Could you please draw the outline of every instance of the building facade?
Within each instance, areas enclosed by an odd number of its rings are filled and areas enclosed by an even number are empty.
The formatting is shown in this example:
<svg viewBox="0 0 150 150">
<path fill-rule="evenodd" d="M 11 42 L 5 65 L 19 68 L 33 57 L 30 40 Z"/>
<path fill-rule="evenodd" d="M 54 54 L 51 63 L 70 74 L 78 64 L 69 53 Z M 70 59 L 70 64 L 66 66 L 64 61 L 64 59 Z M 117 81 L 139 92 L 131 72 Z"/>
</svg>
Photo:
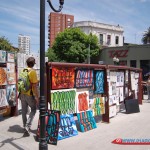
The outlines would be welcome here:
<svg viewBox="0 0 150 150">
<path fill-rule="evenodd" d="M 73 15 L 58 13 L 56 13 L 53 12 L 49 14 L 49 18 L 48 19 L 49 22 L 48 25 L 49 23 L 48 28 L 48 40 L 49 38 L 48 45 L 50 47 L 52 47 L 52 45 L 58 33 L 63 32 L 66 28 L 70 28 L 73 25 L 74 21 L 74 17 Z"/>
<path fill-rule="evenodd" d="M 125 65 L 131 67 L 139 68 L 143 69 L 143 78 L 146 73 L 150 72 L 150 44 L 146 45 L 135 45 L 131 46 L 127 45 L 119 47 L 111 47 L 103 48 L 100 54 L 99 62 L 100 61 L 104 62 L 104 64 L 109 64 L 107 65 L 114 64 L 114 57 L 118 58 L 119 62 L 118 61 L 118 65 Z"/>
<path fill-rule="evenodd" d="M 19 34 L 18 39 L 18 45 L 19 51 L 26 54 L 30 54 L 30 40 L 31 40 L 30 36 L 26 36 L 26 35 Z"/>
<path fill-rule="evenodd" d="M 114 46 L 123 46 L 124 41 L 123 36 L 123 31 L 124 33 L 123 27 L 122 27 L 118 25 L 117 26 L 113 25 L 105 24 L 96 22 L 88 21 L 79 21 L 81 22 L 76 22 L 74 23 L 74 27 L 79 27 L 84 33 L 88 34 L 92 33 L 92 34 L 97 36 L 99 40 L 99 44 L 103 46 L 111 47 Z"/>
</svg>

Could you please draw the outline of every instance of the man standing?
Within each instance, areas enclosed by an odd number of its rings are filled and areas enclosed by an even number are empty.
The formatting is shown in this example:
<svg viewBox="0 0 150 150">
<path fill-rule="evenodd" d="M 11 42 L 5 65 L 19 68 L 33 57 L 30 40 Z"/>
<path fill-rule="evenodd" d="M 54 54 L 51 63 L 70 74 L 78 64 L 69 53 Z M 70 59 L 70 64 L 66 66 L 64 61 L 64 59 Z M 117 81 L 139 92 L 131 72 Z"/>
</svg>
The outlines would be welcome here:
<svg viewBox="0 0 150 150">
<path fill-rule="evenodd" d="M 23 125 L 25 130 L 25 134 L 28 136 L 30 136 L 30 130 L 32 123 L 33 120 L 35 115 L 37 106 L 39 102 L 39 98 L 37 86 L 39 81 L 38 81 L 36 72 L 33 68 L 35 64 L 35 59 L 34 57 L 30 57 L 26 60 L 27 66 L 28 74 L 31 85 L 31 88 L 26 92 L 21 92 L 19 97 L 21 101 L 22 109 L 22 115 Z M 31 111 L 30 113 L 28 118 L 27 119 L 28 108 L 29 106 Z"/>
</svg>

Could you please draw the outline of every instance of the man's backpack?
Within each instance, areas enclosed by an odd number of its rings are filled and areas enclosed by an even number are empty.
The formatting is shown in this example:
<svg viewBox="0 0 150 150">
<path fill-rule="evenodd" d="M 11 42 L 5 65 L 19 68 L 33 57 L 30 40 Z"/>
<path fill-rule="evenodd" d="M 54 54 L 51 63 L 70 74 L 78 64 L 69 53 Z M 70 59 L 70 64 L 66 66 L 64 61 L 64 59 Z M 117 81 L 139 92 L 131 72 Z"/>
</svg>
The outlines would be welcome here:
<svg viewBox="0 0 150 150">
<path fill-rule="evenodd" d="M 31 84 L 29 79 L 29 75 L 28 74 L 30 70 L 26 69 L 22 69 L 24 70 L 19 74 L 18 83 L 18 89 L 19 93 L 26 92 L 31 89 Z"/>
</svg>

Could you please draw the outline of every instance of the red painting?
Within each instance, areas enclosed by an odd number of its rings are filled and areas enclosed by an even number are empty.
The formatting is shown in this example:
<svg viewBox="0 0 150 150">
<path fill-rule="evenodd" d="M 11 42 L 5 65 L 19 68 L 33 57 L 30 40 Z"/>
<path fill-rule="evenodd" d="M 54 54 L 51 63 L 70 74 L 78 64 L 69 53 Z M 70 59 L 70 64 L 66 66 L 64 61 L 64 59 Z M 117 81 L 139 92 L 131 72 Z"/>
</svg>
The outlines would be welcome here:
<svg viewBox="0 0 150 150">
<path fill-rule="evenodd" d="M 74 68 L 52 68 L 52 89 L 61 89 L 68 88 L 72 88 L 74 87 L 74 83 L 75 73 Z"/>
</svg>

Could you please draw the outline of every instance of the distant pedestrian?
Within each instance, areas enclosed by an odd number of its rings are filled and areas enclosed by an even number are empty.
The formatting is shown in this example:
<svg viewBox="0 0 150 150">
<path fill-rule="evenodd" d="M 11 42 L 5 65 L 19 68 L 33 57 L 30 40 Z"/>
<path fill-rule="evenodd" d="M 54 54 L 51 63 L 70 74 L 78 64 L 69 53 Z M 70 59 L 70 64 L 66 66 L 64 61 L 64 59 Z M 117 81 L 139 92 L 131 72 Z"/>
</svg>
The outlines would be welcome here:
<svg viewBox="0 0 150 150">
<path fill-rule="evenodd" d="M 21 100 L 22 108 L 22 115 L 23 125 L 25 130 L 25 134 L 29 136 L 30 136 L 30 130 L 32 123 L 33 120 L 35 115 L 37 106 L 39 102 L 39 98 L 37 86 L 38 86 L 38 81 L 36 72 L 33 68 L 35 64 L 35 60 L 34 57 L 30 57 L 26 60 L 27 66 L 28 74 L 31 85 L 31 88 L 26 92 L 21 92 L 19 96 L 20 100 Z M 27 117 L 28 111 L 28 107 L 30 107 L 31 112 L 29 114 L 28 119 Z"/>
</svg>

